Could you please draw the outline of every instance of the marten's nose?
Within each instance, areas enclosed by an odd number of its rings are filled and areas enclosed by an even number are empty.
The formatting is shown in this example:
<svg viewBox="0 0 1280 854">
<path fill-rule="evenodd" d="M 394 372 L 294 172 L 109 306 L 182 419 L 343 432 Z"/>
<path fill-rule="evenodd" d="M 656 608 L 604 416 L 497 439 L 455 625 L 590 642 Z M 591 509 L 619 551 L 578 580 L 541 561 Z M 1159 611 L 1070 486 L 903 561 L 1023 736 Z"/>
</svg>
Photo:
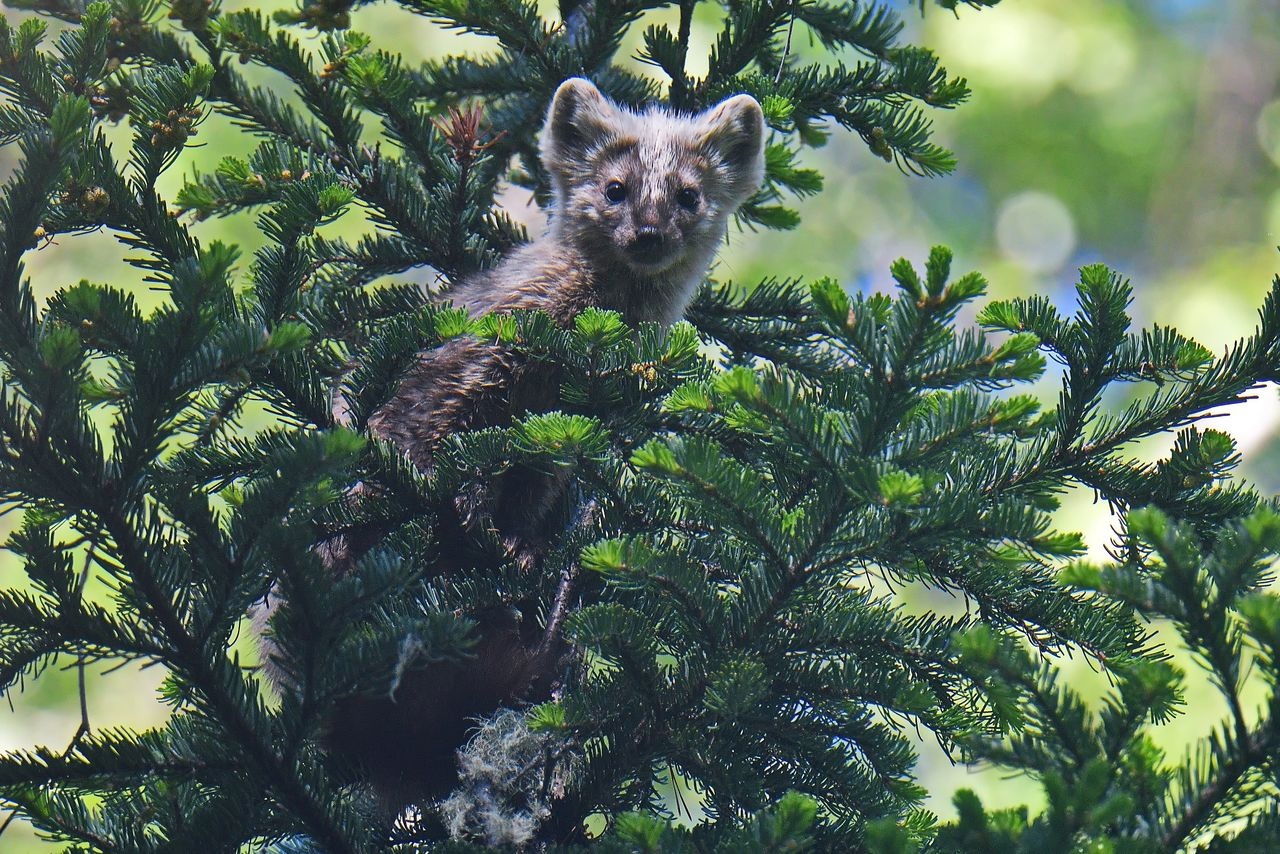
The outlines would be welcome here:
<svg viewBox="0 0 1280 854">
<path fill-rule="evenodd" d="M 634 251 L 644 253 L 652 252 L 660 247 L 662 243 L 662 235 L 659 229 L 653 226 L 643 226 L 637 229 L 636 234 L 630 248 Z"/>
</svg>

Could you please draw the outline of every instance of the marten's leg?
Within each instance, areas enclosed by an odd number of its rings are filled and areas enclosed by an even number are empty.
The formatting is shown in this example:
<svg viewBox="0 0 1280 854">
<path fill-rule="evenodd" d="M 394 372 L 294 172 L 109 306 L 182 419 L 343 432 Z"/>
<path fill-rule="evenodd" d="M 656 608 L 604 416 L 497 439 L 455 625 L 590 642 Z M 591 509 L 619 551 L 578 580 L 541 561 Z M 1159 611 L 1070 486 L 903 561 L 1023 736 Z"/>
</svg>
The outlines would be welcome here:
<svg viewBox="0 0 1280 854">
<path fill-rule="evenodd" d="M 389 813 L 395 813 L 408 804 L 441 796 L 457 784 L 456 751 L 465 743 L 477 720 L 501 707 L 524 701 L 546 699 L 560 653 L 559 644 L 544 645 L 536 620 L 511 608 L 494 608 L 476 616 L 478 641 L 470 658 L 460 662 L 437 662 L 409 669 L 386 694 L 358 696 L 341 701 L 328 724 L 325 742 L 331 752 L 354 765 L 373 784 Z"/>
</svg>

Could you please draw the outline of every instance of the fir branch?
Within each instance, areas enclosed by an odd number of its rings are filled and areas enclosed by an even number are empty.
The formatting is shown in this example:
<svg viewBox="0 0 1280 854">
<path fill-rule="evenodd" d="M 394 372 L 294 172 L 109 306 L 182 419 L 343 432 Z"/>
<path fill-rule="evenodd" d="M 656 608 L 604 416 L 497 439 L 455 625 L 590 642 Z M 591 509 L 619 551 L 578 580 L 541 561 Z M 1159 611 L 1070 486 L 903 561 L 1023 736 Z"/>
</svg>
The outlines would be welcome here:
<svg viewBox="0 0 1280 854">
<path fill-rule="evenodd" d="M 1242 778 L 1273 762 L 1280 741 L 1273 726 L 1251 733 L 1245 733 L 1243 738 L 1238 740 L 1228 758 L 1218 767 L 1212 779 L 1200 781 L 1191 798 L 1185 804 L 1173 823 L 1165 829 L 1160 838 L 1161 850 L 1171 852 L 1183 850 L 1188 840 L 1201 833 L 1221 812 L 1222 805 Z"/>
</svg>

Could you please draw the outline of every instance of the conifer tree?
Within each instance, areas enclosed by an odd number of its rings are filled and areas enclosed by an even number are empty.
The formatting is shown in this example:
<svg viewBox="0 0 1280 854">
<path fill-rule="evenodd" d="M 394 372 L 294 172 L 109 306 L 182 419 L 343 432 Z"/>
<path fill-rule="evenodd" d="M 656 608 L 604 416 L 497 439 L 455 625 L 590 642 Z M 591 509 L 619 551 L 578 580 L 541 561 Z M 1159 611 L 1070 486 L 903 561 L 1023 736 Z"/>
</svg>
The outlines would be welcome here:
<svg viewBox="0 0 1280 854">
<path fill-rule="evenodd" d="M 616 851 L 929 850 L 1179 850 L 1201 840 L 1213 850 L 1269 850 L 1280 842 L 1275 806 L 1280 604 L 1264 587 L 1280 546 L 1280 510 L 1229 476 L 1238 458 L 1229 438 L 1193 422 L 1280 374 L 1280 281 L 1262 306 L 1257 331 L 1219 357 L 1171 328 L 1130 329 L 1128 282 L 1100 265 L 1080 271 L 1078 312 L 1065 318 L 1044 298 L 984 303 L 973 329 L 956 317 L 985 294 L 981 275 L 954 275 L 947 250 L 893 265 L 894 294 L 850 295 L 835 281 L 708 282 L 683 323 L 629 329 L 610 311 L 586 311 L 566 330 L 537 313 L 473 318 L 394 276 L 427 264 L 451 281 L 488 265 L 526 235 L 492 205 L 501 180 L 547 195 L 533 134 L 557 84 L 587 74 L 617 101 L 694 110 L 744 90 L 760 100 L 771 130 L 766 186 L 739 214 L 745 227 L 796 228 L 791 199 L 820 191 L 821 175 L 800 165 L 803 150 L 847 130 L 906 173 L 946 173 L 954 157 L 930 140 L 928 110 L 956 107 L 969 93 L 925 48 L 901 44 L 898 13 L 873 3 L 727 2 L 703 78 L 687 72 L 694 1 L 564 0 L 553 20 L 527 0 L 399 0 L 404 11 L 495 40 L 491 56 L 420 63 L 383 51 L 350 27 L 358 1 L 307 0 L 272 18 L 205 0 L 9 1 L 63 22 L 54 38 L 40 18 L 0 26 L 0 142 L 21 152 L 0 202 L 0 505 L 21 518 L 4 547 L 21 562 L 30 586 L 0 590 L 0 685 L 11 691 L 59 659 L 98 668 L 135 661 L 162 666 L 169 721 L 149 731 L 81 729 L 68 749 L 38 746 L 0 756 L 0 802 L 74 850 L 460 851 L 487 845 Z M 450 795 L 389 818 L 322 741 L 334 703 L 357 695 L 387 695 L 409 669 L 470 655 L 477 613 L 528 599 L 543 603 L 538 630 L 575 651 L 553 700 L 479 720 Z M 417 352 L 464 334 L 496 340 L 557 368 L 559 407 L 451 437 L 428 478 L 363 429 Z M 568 474 L 539 571 L 495 561 L 493 569 L 431 577 L 436 507 L 517 464 Z M 986 812 L 975 794 L 958 795 L 959 820 L 941 827 L 921 805 L 910 734 L 925 729 L 959 757 L 1029 772 L 1048 793 L 1046 813 Z M 1171 619 L 1229 702 L 1232 721 L 1181 762 L 1159 755 L 1147 731 L 1177 712 L 1183 678 L 1149 638 L 1151 619 Z M 47 241 L 98 229 L 117 236 L 138 276 L 130 282 L 69 284 L 38 302 L 24 264 Z M 270 626 L 297 687 L 276 698 L 228 647 L 248 609 L 275 584 L 291 603 Z M 1058 494 L 1073 483 L 1091 487 L 1129 520 L 1107 567 L 1081 563 L 1082 540 L 1053 526 Z M 215 111 L 261 142 L 165 199 L 155 189 Z M 1100 714 L 1058 682 L 1054 654 L 1085 654 L 1116 681 Z M 379 529 L 383 539 L 342 579 L 323 571 L 314 544 L 355 525 Z M 267 242 L 246 263 L 236 247 L 196 238 L 193 222 L 254 214 Z M 912 610 L 896 593 L 907 584 L 939 588 L 969 604 L 959 617 Z M 1050 357 L 1063 366 L 1062 392 L 1051 410 L 1015 388 L 1041 376 Z M 324 237 L 316 229 L 358 209 L 372 225 L 357 241 Z M 1164 462 L 1139 464 L 1133 442 L 1176 430 L 1178 442 Z M 1250 666 L 1266 677 L 1269 708 L 1253 716 L 1239 694 Z M 617 62 L 622 35 L 643 24 L 644 76 Z M 1138 388 L 1132 403 L 1111 412 L 1101 397 L 1121 382 Z M 241 64 L 269 68 L 290 90 L 250 84 Z M 802 33 L 831 54 L 809 64 L 789 49 Z M 247 406 L 266 405 L 276 422 L 258 433 L 245 427 Z M 127 152 L 107 142 L 108 123 L 131 129 Z M 343 501 L 356 483 L 376 486 L 377 501 Z M 134 292 L 159 287 L 161 305 L 143 312 Z M 675 29 L 644 17 L 659 6 L 676 9 Z M 110 587 L 109 604 L 85 596 L 90 577 Z M 330 405 L 337 388 L 350 402 L 341 424 Z M 690 815 L 673 815 L 671 792 L 690 798 Z"/>
</svg>

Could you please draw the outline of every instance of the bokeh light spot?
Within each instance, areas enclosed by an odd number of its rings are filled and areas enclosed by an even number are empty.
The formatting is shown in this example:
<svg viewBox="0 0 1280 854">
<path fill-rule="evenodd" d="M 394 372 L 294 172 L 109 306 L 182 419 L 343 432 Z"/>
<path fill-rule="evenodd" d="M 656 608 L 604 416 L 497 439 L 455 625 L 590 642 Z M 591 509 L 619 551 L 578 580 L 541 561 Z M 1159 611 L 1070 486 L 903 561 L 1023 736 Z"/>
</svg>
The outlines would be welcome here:
<svg viewBox="0 0 1280 854">
<path fill-rule="evenodd" d="M 1078 92 L 1089 95 L 1097 95 L 1111 92 L 1128 82 L 1136 66 L 1136 54 L 1133 40 L 1129 33 L 1112 26 L 1089 26 L 1081 28 L 1080 43 L 1087 47 L 1079 53 L 1074 71 L 1069 80 L 1070 86 Z"/>
<path fill-rule="evenodd" d="M 1264 106 L 1260 112 L 1256 122 L 1257 139 L 1261 148 L 1274 163 L 1280 166 L 1280 100 L 1273 100 Z"/>
<path fill-rule="evenodd" d="M 1266 228 L 1265 240 L 1273 247 L 1280 247 L 1280 189 L 1272 192 L 1269 198 L 1267 207 Z"/>
<path fill-rule="evenodd" d="M 1007 198 L 1000 206 L 997 216 L 995 230 L 996 241 L 1002 253 L 1011 261 L 1035 273 L 1051 273 L 1061 269 L 1071 256 L 1076 246 L 1076 229 L 1074 219 L 1065 204 L 1054 196 L 1038 191 L 1028 191 Z"/>
<path fill-rule="evenodd" d="M 1075 73 L 1080 47 L 1079 35 L 1054 16 L 1038 10 L 1009 6 L 998 15 L 974 15 L 964 16 L 937 29 L 936 35 L 953 71 L 1018 94 L 1026 101 L 1040 100 Z"/>
</svg>

